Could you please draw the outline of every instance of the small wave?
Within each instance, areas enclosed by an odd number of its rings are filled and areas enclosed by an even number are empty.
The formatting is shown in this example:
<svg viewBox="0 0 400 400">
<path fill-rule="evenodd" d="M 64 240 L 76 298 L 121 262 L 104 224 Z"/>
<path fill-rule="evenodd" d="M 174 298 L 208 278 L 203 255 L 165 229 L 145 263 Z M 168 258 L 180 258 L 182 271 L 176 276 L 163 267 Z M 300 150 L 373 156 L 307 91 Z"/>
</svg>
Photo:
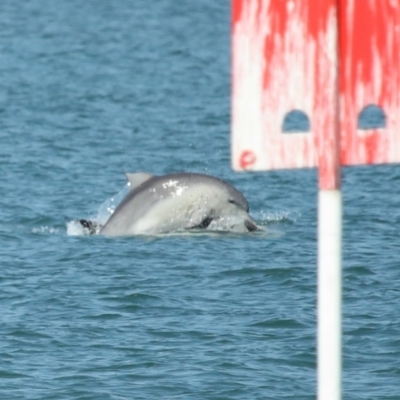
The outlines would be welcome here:
<svg viewBox="0 0 400 400">
<path fill-rule="evenodd" d="M 56 234 L 60 233 L 60 228 L 56 228 L 47 226 L 42 226 L 40 227 L 34 228 L 32 229 L 32 233 L 37 234 L 48 234 L 48 233 L 52 234 Z"/>
<path fill-rule="evenodd" d="M 283 211 L 267 212 L 262 211 L 255 216 L 257 221 L 263 226 L 276 223 L 293 223 L 297 221 L 301 215 L 299 211 L 285 211 L 281 210 Z"/>
<path fill-rule="evenodd" d="M 68 236 L 81 236 L 85 235 L 84 228 L 77 220 L 73 220 L 66 223 L 67 233 Z"/>
</svg>

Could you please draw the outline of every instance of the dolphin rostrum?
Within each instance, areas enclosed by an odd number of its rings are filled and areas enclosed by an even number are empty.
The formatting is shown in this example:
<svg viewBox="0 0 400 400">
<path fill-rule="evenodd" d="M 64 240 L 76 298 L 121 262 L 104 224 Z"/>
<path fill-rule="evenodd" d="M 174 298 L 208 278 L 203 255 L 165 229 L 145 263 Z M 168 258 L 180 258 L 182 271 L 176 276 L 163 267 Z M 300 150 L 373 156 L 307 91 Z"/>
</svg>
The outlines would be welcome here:
<svg viewBox="0 0 400 400">
<path fill-rule="evenodd" d="M 244 196 L 235 188 L 229 184 L 217 178 L 203 174 L 191 173 L 176 173 L 160 176 L 156 176 L 146 173 L 126 173 L 131 187 L 130 191 L 118 206 L 99 233 L 108 236 L 122 236 L 142 234 L 158 234 L 182 230 L 206 228 L 215 224 L 221 230 L 240 232 L 247 232 L 260 230 L 253 219 L 248 214 L 249 206 Z"/>
</svg>

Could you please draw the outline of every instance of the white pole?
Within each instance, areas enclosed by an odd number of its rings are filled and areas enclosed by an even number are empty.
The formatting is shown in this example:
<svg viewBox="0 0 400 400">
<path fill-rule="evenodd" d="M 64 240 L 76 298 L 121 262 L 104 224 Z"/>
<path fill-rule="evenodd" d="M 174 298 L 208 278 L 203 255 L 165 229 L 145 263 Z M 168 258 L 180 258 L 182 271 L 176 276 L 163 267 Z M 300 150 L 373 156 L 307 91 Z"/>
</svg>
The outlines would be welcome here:
<svg viewBox="0 0 400 400">
<path fill-rule="evenodd" d="M 318 400 L 341 400 L 341 287 L 341 247 L 342 225 L 342 199 L 340 190 L 319 190 L 318 217 L 318 305 L 317 309 L 318 327 L 318 354 L 317 358 L 318 370 Z"/>
</svg>

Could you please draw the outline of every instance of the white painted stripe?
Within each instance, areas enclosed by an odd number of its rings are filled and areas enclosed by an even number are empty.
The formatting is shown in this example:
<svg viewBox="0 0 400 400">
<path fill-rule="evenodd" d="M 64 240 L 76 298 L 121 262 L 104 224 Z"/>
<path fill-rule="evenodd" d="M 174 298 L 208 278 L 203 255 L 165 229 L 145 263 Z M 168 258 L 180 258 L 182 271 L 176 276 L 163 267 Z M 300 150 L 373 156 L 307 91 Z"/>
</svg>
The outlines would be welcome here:
<svg viewBox="0 0 400 400">
<path fill-rule="evenodd" d="M 341 396 L 341 273 L 341 248 L 342 226 L 342 199 L 340 190 L 321 190 L 319 194 L 318 217 L 318 308 L 317 316 L 318 320 L 318 357 L 317 361 L 318 367 L 318 400 L 339 400 Z"/>
</svg>

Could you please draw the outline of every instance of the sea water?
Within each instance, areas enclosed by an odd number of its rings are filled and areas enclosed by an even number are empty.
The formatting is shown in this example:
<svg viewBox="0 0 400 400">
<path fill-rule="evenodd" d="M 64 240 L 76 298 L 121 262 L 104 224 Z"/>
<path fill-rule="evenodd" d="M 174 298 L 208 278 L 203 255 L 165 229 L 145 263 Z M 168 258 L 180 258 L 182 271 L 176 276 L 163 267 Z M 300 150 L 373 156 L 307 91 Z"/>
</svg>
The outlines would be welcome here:
<svg viewBox="0 0 400 400">
<path fill-rule="evenodd" d="M 230 5 L 228 1 L 69 0 L 2 0 L 0 7 L 0 158 L 1 164 L 0 197 L 0 399 L 22 399 L 315 399 L 316 387 L 316 170 L 236 174 L 230 168 L 229 139 L 230 123 Z M 400 399 L 400 311 L 399 202 L 400 168 L 396 166 L 345 168 L 343 172 L 344 218 L 343 259 L 343 391 L 345 399 Z M 140 171 L 160 174 L 181 171 L 207 173 L 225 179 L 239 189 L 249 201 L 251 215 L 269 234 L 218 234 L 202 233 L 113 239 L 68 232 L 71 221 L 81 218 L 106 218 L 118 202 L 127 182 L 123 173 Z"/>
</svg>

